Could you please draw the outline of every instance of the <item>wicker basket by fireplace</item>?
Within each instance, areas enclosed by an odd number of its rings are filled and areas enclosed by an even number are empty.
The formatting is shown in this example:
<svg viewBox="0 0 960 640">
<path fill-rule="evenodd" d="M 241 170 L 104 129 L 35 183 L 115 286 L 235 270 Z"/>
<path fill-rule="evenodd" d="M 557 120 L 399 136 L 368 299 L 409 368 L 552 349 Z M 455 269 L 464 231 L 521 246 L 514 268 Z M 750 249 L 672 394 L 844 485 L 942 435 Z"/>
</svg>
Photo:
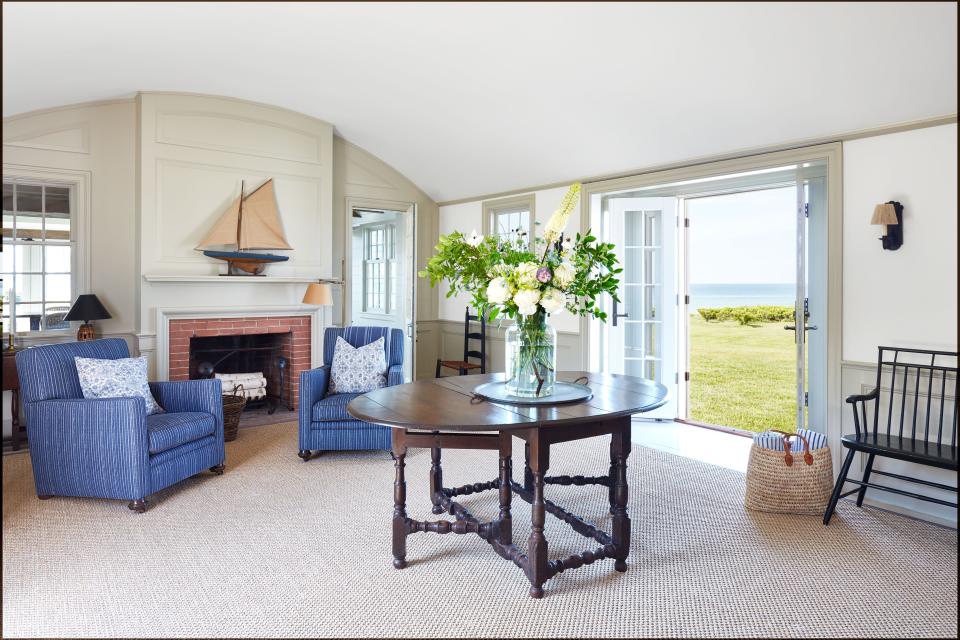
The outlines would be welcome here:
<svg viewBox="0 0 960 640">
<path fill-rule="evenodd" d="M 224 441 L 232 441 L 236 439 L 238 432 L 240 418 L 247 402 L 246 398 L 243 394 L 243 386 L 238 384 L 235 388 L 232 394 L 224 394 L 222 398 L 223 402 L 224 428 Z"/>
</svg>

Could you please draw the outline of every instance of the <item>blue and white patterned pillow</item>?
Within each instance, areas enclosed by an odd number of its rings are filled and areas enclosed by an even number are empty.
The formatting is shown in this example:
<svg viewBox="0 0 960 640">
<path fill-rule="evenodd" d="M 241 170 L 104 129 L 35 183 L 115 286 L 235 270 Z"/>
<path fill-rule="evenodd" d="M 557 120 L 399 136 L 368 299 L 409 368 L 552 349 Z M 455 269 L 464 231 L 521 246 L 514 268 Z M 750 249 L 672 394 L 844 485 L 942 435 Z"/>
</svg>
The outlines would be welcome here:
<svg viewBox="0 0 960 640">
<path fill-rule="evenodd" d="M 134 358 L 112 359 L 102 359 L 74 357 L 80 383 L 84 398 L 89 399 L 124 397 L 141 397 L 144 401 L 147 415 L 164 411 L 154 399 L 150 390 L 147 377 L 147 361 L 145 356 Z"/>
<path fill-rule="evenodd" d="M 784 451 L 783 435 L 771 432 L 756 433 L 753 437 L 753 441 L 761 448 L 779 451 Z M 826 435 L 812 430 L 801 429 L 797 432 L 804 436 L 807 440 L 811 450 L 819 449 L 827 446 L 827 440 Z M 790 435 L 791 451 L 803 451 L 803 445 L 799 438 Z"/>
<path fill-rule="evenodd" d="M 329 393 L 364 393 L 386 386 L 386 376 L 387 366 L 385 350 L 385 339 L 382 337 L 372 343 L 356 348 L 338 335 L 331 366 Z"/>
</svg>

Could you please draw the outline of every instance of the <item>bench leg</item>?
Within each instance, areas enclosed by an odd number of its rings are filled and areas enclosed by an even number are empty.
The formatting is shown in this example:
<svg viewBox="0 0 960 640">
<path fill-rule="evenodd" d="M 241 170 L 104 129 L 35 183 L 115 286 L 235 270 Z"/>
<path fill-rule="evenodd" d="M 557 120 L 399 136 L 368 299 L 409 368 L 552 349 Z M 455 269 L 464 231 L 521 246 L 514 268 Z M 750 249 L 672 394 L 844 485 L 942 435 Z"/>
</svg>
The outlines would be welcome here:
<svg viewBox="0 0 960 640">
<path fill-rule="evenodd" d="M 850 448 L 843 463 L 833 492 L 823 517 L 823 524 L 828 526 L 837 504 L 844 485 L 855 454 L 854 450 Z"/>
<path fill-rule="evenodd" d="M 862 482 L 867 483 L 870 477 L 875 457 L 875 454 L 870 454 L 867 461 L 864 472 Z M 867 486 L 862 485 L 859 490 L 856 502 L 857 507 L 861 507 L 867 490 Z"/>
</svg>

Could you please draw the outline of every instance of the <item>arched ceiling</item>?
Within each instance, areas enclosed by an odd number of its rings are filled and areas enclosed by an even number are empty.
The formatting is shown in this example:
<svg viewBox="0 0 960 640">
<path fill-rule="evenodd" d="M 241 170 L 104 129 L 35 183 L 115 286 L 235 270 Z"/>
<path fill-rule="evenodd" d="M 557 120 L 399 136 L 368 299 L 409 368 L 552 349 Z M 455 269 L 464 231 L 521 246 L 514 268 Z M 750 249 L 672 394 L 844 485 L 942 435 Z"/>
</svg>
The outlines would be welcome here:
<svg viewBox="0 0 960 640">
<path fill-rule="evenodd" d="M 394 166 L 439 201 L 651 166 L 957 113 L 957 6 L 953 3 L 683 4 L 675 3 L 385 4 L 165 3 L 97 4 L 3 3 L 3 116 L 68 104 L 130 95 L 139 90 L 180 91 L 225 95 L 281 106 L 332 122 L 339 134 Z"/>
</svg>

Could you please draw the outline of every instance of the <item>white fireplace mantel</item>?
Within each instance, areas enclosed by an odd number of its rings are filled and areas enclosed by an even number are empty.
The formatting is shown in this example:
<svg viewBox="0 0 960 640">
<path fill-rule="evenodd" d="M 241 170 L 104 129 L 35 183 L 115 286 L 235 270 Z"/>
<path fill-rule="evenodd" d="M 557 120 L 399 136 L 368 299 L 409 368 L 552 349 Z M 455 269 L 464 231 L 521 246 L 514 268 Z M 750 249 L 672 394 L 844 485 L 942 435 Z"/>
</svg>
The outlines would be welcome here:
<svg viewBox="0 0 960 640">
<path fill-rule="evenodd" d="M 169 380 L 169 329 L 171 320 L 214 319 L 242 317 L 309 316 L 311 320 L 311 367 L 319 367 L 322 363 L 322 338 L 325 325 L 323 307 L 309 308 L 302 305 L 284 306 L 202 307 L 165 307 L 157 308 L 157 325 L 155 358 L 156 366 L 156 380 Z"/>
</svg>

